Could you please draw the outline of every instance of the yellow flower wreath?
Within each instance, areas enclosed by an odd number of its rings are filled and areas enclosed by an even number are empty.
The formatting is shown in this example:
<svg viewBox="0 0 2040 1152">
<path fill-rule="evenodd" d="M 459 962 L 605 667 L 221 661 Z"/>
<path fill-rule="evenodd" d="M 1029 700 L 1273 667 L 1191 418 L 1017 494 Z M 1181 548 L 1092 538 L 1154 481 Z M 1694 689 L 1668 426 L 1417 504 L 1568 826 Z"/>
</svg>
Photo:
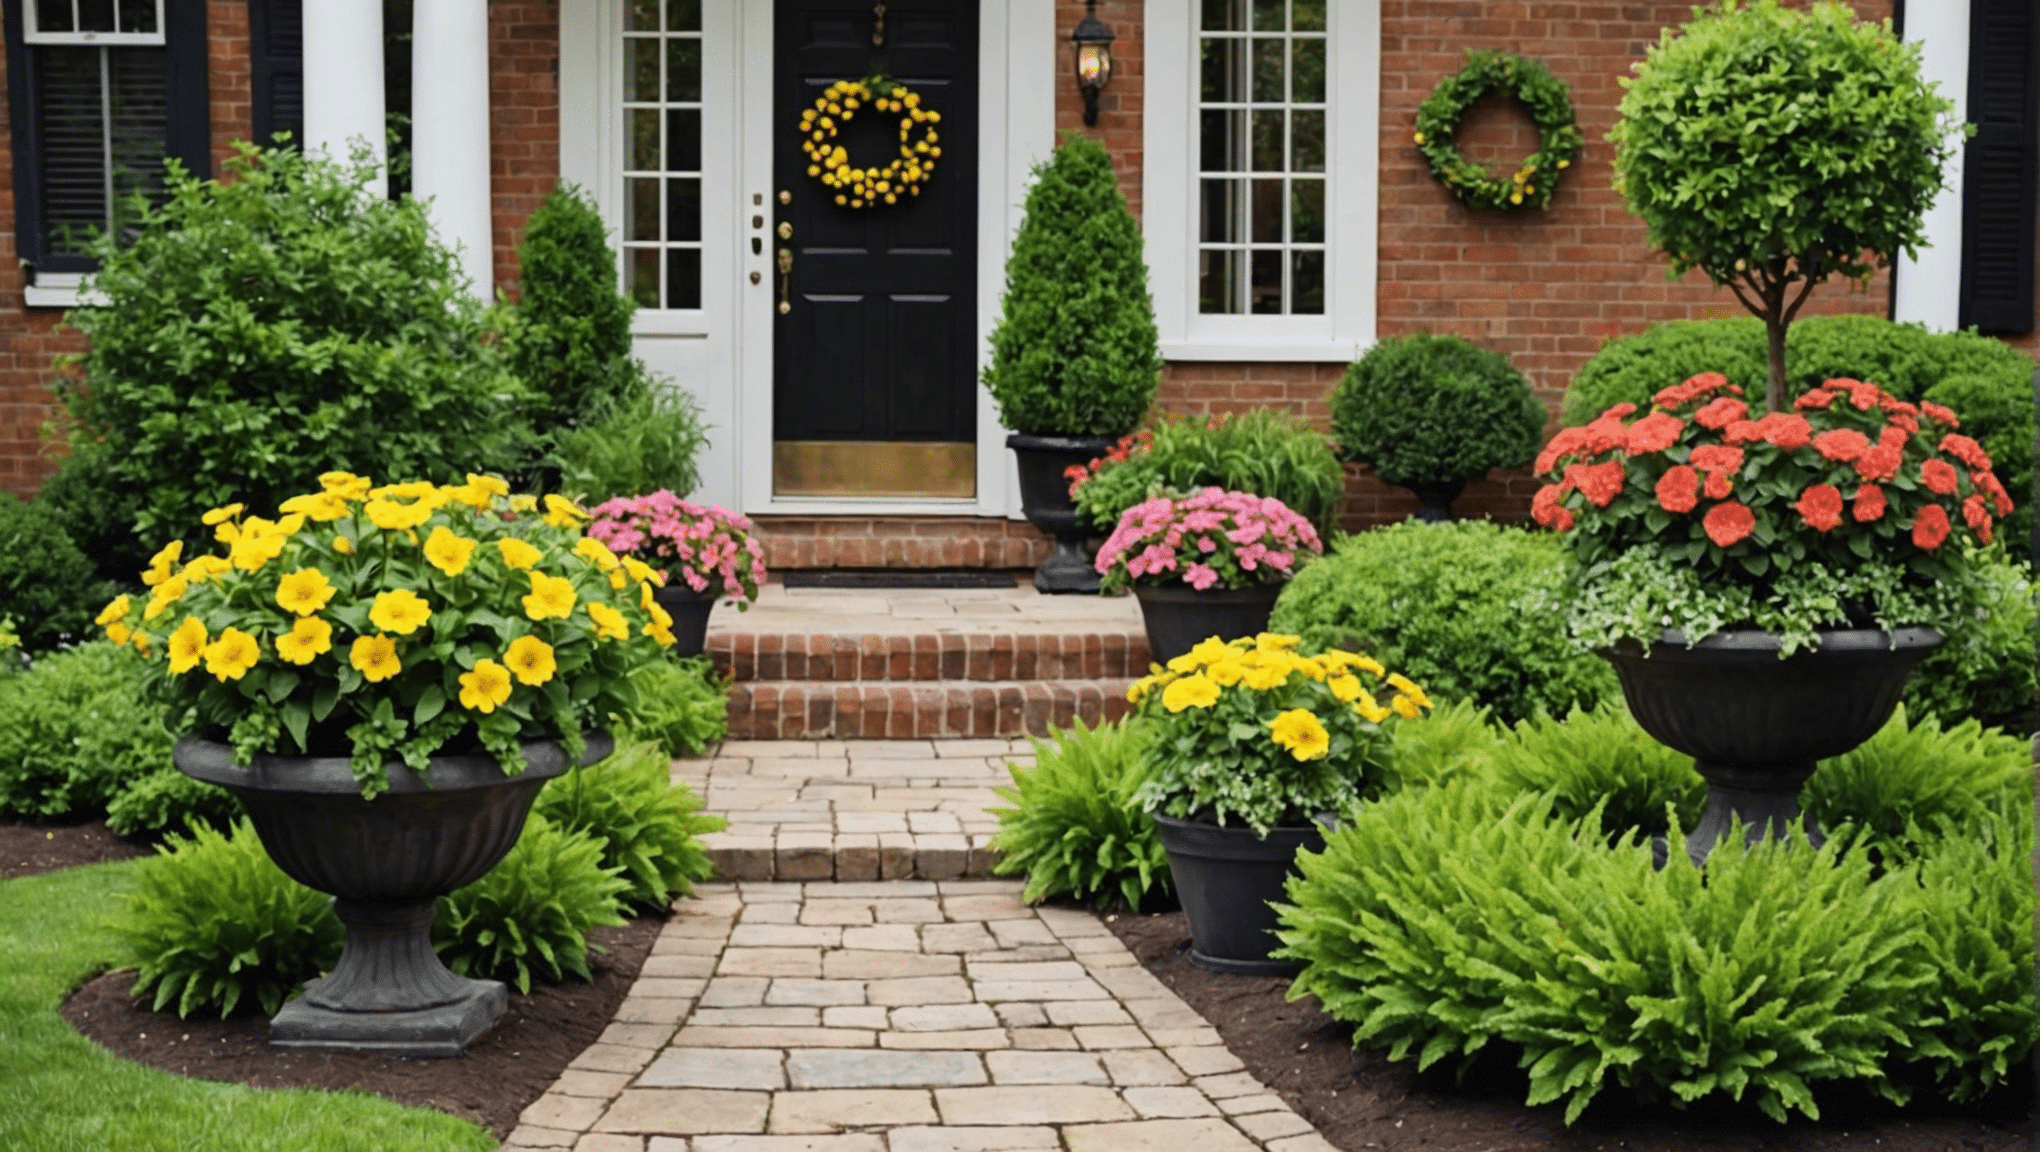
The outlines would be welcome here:
<svg viewBox="0 0 2040 1152">
<path fill-rule="evenodd" d="M 932 174 L 935 160 L 942 155 L 936 125 L 941 113 L 920 108 L 920 96 L 895 82 L 877 78 L 868 80 L 849 80 L 834 82 L 801 117 L 802 148 L 811 160 L 807 174 L 836 190 L 835 204 L 854 208 L 897 203 L 902 196 L 917 196 Z M 852 166 L 846 148 L 831 142 L 865 105 L 899 116 L 899 152 L 887 165 L 862 168 Z"/>
</svg>

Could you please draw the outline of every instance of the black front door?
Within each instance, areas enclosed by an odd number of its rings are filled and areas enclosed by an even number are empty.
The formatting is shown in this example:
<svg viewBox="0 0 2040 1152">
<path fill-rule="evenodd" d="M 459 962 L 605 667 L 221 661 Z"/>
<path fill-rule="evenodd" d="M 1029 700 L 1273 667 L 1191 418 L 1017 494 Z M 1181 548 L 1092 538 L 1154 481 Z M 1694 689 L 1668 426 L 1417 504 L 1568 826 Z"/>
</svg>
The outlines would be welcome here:
<svg viewBox="0 0 2040 1152">
<path fill-rule="evenodd" d="M 775 491 L 783 495 L 970 496 L 973 491 L 976 406 L 977 0 L 776 0 L 774 101 L 775 243 L 783 272 L 774 337 Z M 834 82 L 886 75 L 919 96 L 921 109 L 940 112 L 939 123 L 914 128 L 914 141 L 932 126 L 940 153 L 918 195 L 857 207 L 835 202 L 838 191 L 808 173 L 813 161 L 802 149 L 801 116 Z M 901 116 L 868 105 L 857 108 L 836 139 L 854 168 L 880 168 L 899 153 Z"/>
</svg>

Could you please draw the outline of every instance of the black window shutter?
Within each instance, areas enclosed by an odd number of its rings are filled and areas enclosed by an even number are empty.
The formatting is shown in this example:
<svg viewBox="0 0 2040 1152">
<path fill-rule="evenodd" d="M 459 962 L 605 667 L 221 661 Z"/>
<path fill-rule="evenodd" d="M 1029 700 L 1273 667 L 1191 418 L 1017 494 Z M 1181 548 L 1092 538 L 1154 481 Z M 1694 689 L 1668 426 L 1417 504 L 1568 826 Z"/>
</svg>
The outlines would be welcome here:
<svg viewBox="0 0 2040 1152">
<path fill-rule="evenodd" d="M 255 142 L 270 147 L 274 133 L 289 132 L 293 147 L 303 147 L 303 65 L 302 0 L 249 0 L 251 41 L 251 65 L 253 96 L 252 134 Z"/>
<path fill-rule="evenodd" d="M 1977 132 L 1967 145 L 1965 158 L 1962 281 L 1959 323 L 1992 334 L 2023 335 L 2034 328 L 2034 279 L 2036 204 L 2040 197 L 2040 16 L 2032 0 L 1972 0 L 1967 113 Z"/>
</svg>

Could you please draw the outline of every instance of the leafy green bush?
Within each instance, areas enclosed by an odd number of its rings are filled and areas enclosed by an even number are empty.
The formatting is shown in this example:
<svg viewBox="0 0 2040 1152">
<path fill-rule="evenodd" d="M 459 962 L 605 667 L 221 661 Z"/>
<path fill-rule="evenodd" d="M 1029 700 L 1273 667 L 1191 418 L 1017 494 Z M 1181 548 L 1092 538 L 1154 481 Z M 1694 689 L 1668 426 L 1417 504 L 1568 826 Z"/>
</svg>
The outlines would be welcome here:
<svg viewBox="0 0 2040 1152">
<path fill-rule="evenodd" d="M 1575 705 L 1588 707 L 1618 691 L 1613 673 L 1603 660 L 1570 647 L 1558 595 L 1566 572 L 1564 548 L 1556 537 L 1478 521 L 1430 524 L 1410 521 L 1342 538 L 1284 589 L 1271 616 L 1270 629 L 1300 635 L 1310 648 L 1343 647 L 1371 654 L 1406 673 L 1438 701 L 1465 700 L 1493 709 L 1497 721 L 1509 725 L 1541 711 L 1562 713 Z"/>
<path fill-rule="evenodd" d="M 616 867 L 603 867 L 604 842 L 584 832 L 558 828 L 541 815 L 530 815 L 520 840 L 500 864 L 483 878 L 441 899 L 433 930 L 434 943 L 443 962 L 458 975 L 510 982 L 528 994 L 534 974 L 548 981 L 562 981 L 568 973 L 588 980 L 586 932 L 589 928 L 622 925 L 621 900 L 631 886 Z"/>
<path fill-rule="evenodd" d="M 622 719 L 621 727 L 633 738 L 655 742 L 668 757 L 696 756 L 727 734 L 729 681 L 706 656 L 669 658 L 643 664 L 631 673 L 637 704 Z"/>
<path fill-rule="evenodd" d="M 59 474 L 64 508 L 87 511 L 73 534 L 109 530 L 110 537 L 77 540 L 106 572 L 125 580 L 163 543 L 195 528 L 206 510 L 238 500 L 265 514 L 327 470 L 348 470 L 383 480 L 460 480 L 463 471 L 504 471 L 525 458 L 529 429 L 515 409 L 516 380 L 502 370 L 482 305 L 466 294 L 454 255 L 431 239 L 423 205 L 367 193 L 374 171 L 243 145 L 218 181 L 201 181 L 172 166 L 164 205 L 141 208 L 140 232 L 128 246 L 102 245 L 93 284 L 109 303 L 68 314 L 90 343 L 79 377 L 59 380 L 71 448 Z"/>
<path fill-rule="evenodd" d="M 1162 368 L 1139 227 L 1118 188 L 1110 157 L 1101 143 L 1075 132 L 1067 132 L 1049 160 L 1037 168 L 1007 265 L 1007 286 L 984 377 L 1006 429 L 1028 434 L 1117 436 L 1132 430 L 1153 401 Z"/>
<path fill-rule="evenodd" d="M 631 356 L 630 324 L 636 304 L 617 290 L 616 257 L 596 205 L 581 189 L 565 184 L 556 187 L 530 216 L 519 249 L 519 301 L 504 332 L 505 366 L 532 389 L 532 420 L 541 429 L 586 429 L 644 400 L 649 390 L 643 366 Z"/>
<path fill-rule="evenodd" d="M 646 494 L 663 489 L 684 496 L 700 484 L 696 458 L 709 441 L 698 404 L 690 393 L 668 386 L 645 389 L 639 396 L 616 405 L 599 422 L 559 433 L 553 452 L 560 470 L 562 491 L 593 506 L 614 497 Z"/>
<path fill-rule="evenodd" d="M 2014 555 L 2028 555 L 2033 545 L 2034 513 L 2031 500 L 2035 436 L 2035 415 L 2031 360 L 1999 343 L 1987 342 L 2012 354 L 2019 362 L 2003 365 L 1994 372 L 1949 374 L 1923 391 L 1923 398 L 1944 405 L 1959 414 L 1964 433 L 1977 440 L 1991 457 L 1993 470 L 2012 495 L 2016 509 L 1998 523 L 1998 535 Z"/>
<path fill-rule="evenodd" d="M 1346 458 L 1371 465 L 1385 483 L 1403 486 L 1446 484 L 1480 478 L 1493 469 L 1528 465 L 1537 455 L 1547 414 L 1532 394 L 1529 382 L 1503 355 L 1457 336 L 1420 333 L 1380 341 L 1346 369 L 1331 395 L 1333 436 Z"/>
<path fill-rule="evenodd" d="M 136 777 L 106 803 L 108 829 L 123 837 L 153 839 L 199 826 L 220 830 L 229 828 L 244 815 L 239 801 L 225 789 L 195 780 L 168 764 Z"/>
<path fill-rule="evenodd" d="M 1950 726 L 1971 717 L 1986 725 L 2024 733 L 2033 732 L 2036 660 L 2040 660 L 2040 619 L 2036 619 L 2035 583 L 2024 567 L 1995 550 L 1971 558 L 1980 579 L 1980 602 L 1975 620 L 1928 655 L 1915 670 L 1902 697 L 1918 716 L 1934 715 Z"/>
<path fill-rule="evenodd" d="M 693 882 L 708 879 L 713 867 L 698 837 L 727 827 L 727 820 L 702 812 L 703 802 L 685 784 L 671 780 L 669 755 L 653 744 L 627 744 L 601 762 L 572 770 L 567 776 L 546 785 L 533 810 L 562 831 L 585 833 L 601 842 L 600 867 L 617 872 L 629 885 L 621 895 L 627 903 L 649 909 L 664 909 L 673 896 L 691 894 Z"/>
<path fill-rule="evenodd" d="M 144 697 L 143 659 L 132 650 L 97 641 L 42 657 L 29 671 L 0 679 L 0 813 L 37 819 L 56 819 L 96 815 L 131 782 L 169 764 L 173 738 L 165 727 L 161 707 Z"/>
<path fill-rule="evenodd" d="M 1752 396 L 1765 378 L 1763 325 L 1752 317 L 1658 323 L 1639 333 L 1612 338 L 1577 370 L 1561 405 L 1560 422 L 1569 427 L 1588 423 L 1610 407 L 1626 402 L 1645 409 L 1655 393 L 1703 372 L 1718 372 Z M 1817 321 L 1810 320 L 1794 325 L 1794 334 L 1802 333 Z M 1857 377 L 1888 386 L 1874 377 Z"/>
<path fill-rule="evenodd" d="M 1066 895 L 1100 908 L 1138 909 L 1152 897 L 1168 894 L 1172 876 L 1152 822 L 1136 794 L 1147 778 L 1151 729 L 1134 719 L 1102 723 L 1091 729 L 1079 718 L 1072 728 L 1054 731 L 1048 739 L 1034 739 L 1035 766 L 1008 765 L 1014 785 L 995 789 L 995 795 L 1012 806 L 989 809 L 1002 825 L 991 845 L 1000 855 L 992 867 L 996 875 L 1026 874 L 1023 898 L 1030 903 Z"/>
<path fill-rule="evenodd" d="M 1130 448 L 1124 459 L 1100 462 L 1076 488 L 1075 500 L 1079 514 L 1101 530 L 1112 530 L 1126 509 L 1167 491 L 1186 496 L 1208 486 L 1275 498 L 1312 523 L 1322 539 L 1329 537 L 1344 493 L 1343 473 L 1326 437 L 1289 412 L 1262 408 L 1235 414 L 1160 420 Z"/>
<path fill-rule="evenodd" d="M 1544 714 L 1519 722 L 1505 741 L 1489 755 L 1489 769 L 1496 786 L 1515 792 L 1548 792 L 1554 817 L 1572 822 L 1598 811 L 1604 834 L 1616 840 L 1635 830 L 1657 836 L 1667 833 L 1667 806 L 1674 809 L 1681 830 L 1689 830 L 1700 820 L 1708 788 L 1693 767 L 1693 760 L 1654 740 L 1636 724 L 1617 698 L 1605 701 L 1591 711 L 1572 710 L 1563 720 Z"/>
<path fill-rule="evenodd" d="M 226 835 L 205 826 L 194 829 L 189 838 L 172 835 L 158 857 L 147 864 L 119 926 L 139 969 L 132 993 L 138 1000 L 153 991 L 152 1010 L 174 1003 L 180 1017 L 204 1008 L 227 1016 L 246 998 L 272 1016 L 301 983 L 332 967 L 341 951 L 343 931 L 327 897 L 288 878 L 272 861 L 245 819 Z"/>
<path fill-rule="evenodd" d="M 94 566 L 71 539 L 57 510 L 43 501 L 23 502 L 9 493 L 0 493 L 0 604 L 5 604 L 22 648 L 31 653 L 52 649 L 66 640 L 82 639 L 87 633 L 99 608 L 119 592 L 115 585 L 96 579 Z"/>
</svg>

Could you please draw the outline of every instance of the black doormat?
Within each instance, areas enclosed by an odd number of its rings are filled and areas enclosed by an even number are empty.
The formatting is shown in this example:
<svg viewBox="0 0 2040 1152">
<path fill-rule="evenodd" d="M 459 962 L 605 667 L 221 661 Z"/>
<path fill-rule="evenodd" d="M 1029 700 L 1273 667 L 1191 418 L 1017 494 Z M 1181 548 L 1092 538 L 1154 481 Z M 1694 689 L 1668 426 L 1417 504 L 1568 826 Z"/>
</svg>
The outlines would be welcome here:
<svg viewBox="0 0 2040 1152">
<path fill-rule="evenodd" d="M 1003 570 L 969 569 L 830 569 L 784 571 L 784 586 L 789 589 L 1005 589 L 1017 586 L 1014 574 Z"/>
</svg>

